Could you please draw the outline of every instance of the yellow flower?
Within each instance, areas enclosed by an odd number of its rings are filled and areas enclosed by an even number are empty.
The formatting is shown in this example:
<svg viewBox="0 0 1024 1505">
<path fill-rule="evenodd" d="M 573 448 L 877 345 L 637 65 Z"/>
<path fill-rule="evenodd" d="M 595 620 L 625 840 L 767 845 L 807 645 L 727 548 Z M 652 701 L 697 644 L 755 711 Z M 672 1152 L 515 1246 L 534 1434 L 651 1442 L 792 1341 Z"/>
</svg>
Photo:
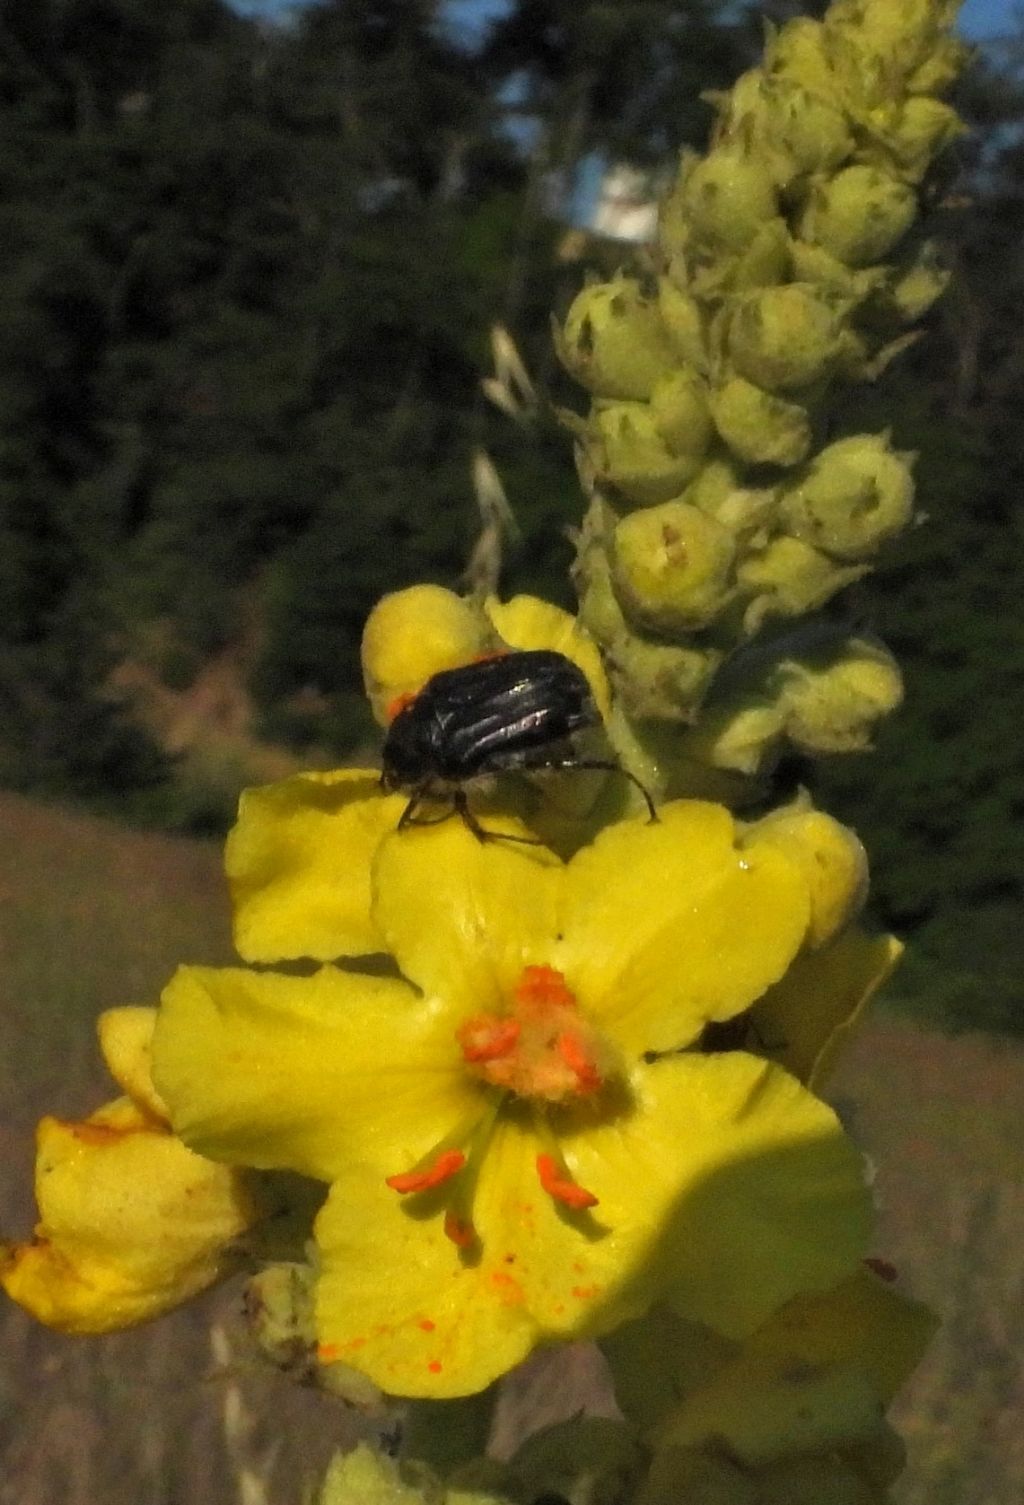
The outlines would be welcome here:
<svg viewBox="0 0 1024 1505">
<path fill-rule="evenodd" d="M 709 1055 L 699 1047 L 707 1025 L 740 1014 L 782 977 L 806 937 L 811 907 L 804 873 L 777 844 L 739 836 L 727 810 L 698 801 L 663 806 L 657 826 L 633 819 L 609 827 L 565 864 L 541 847 L 478 841 L 458 822 L 390 834 L 377 849 L 370 918 L 395 967 L 323 967 L 310 976 L 182 968 L 164 995 L 155 1048 L 156 1078 L 178 1133 L 200 1153 L 235 1164 L 294 1170 L 333 1184 L 316 1226 L 320 1266 L 316 1316 L 322 1361 L 353 1365 L 389 1393 L 441 1397 L 475 1392 L 522 1359 L 537 1343 L 609 1331 L 666 1292 L 681 1311 L 735 1335 L 746 1333 L 796 1291 L 827 1287 L 862 1254 L 869 1212 L 860 1161 L 829 1110 L 779 1067 L 745 1052 Z M 309 953 L 301 931 L 292 955 Z"/>
<path fill-rule="evenodd" d="M 100 1042 L 111 1073 L 127 1093 L 78 1123 L 44 1117 L 37 1131 L 36 1192 L 40 1218 L 30 1243 L 0 1242 L 0 1283 L 10 1296 L 46 1325 L 77 1334 L 102 1333 L 149 1320 L 190 1298 L 235 1268 L 229 1245 L 261 1216 L 242 1173 L 199 1157 L 171 1133 L 149 1076 L 148 1055 L 156 1009 L 128 1008 L 109 1010 L 100 1019 Z"/>
<path fill-rule="evenodd" d="M 364 681 L 377 721 L 386 726 L 402 703 L 415 696 L 431 676 L 509 648 L 518 650 L 551 649 L 571 659 L 586 675 L 602 718 L 607 719 L 610 708 L 609 688 L 597 648 L 570 613 L 539 598 L 521 594 L 504 603 L 492 596 L 480 603 L 434 585 L 419 585 L 386 595 L 372 610 L 363 632 L 362 657 Z"/>
</svg>

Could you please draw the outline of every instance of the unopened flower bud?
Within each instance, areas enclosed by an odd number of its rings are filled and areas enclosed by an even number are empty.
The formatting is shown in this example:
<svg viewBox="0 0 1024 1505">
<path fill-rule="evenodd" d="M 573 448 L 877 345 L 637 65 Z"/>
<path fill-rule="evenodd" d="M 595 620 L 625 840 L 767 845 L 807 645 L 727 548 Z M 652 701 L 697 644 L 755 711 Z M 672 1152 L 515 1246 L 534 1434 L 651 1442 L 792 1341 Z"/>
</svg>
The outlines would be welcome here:
<svg viewBox="0 0 1024 1505">
<path fill-rule="evenodd" d="M 802 238 L 819 245 L 850 267 L 863 267 L 880 260 L 896 245 L 912 224 L 917 212 L 917 197 L 913 188 L 878 166 L 855 164 L 844 169 L 828 182 L 818 185 L 812 193 L 799 223 L 799 232 Z"/>
<path fill-rule="evenodd" d="M 597 480 L 612 485 L 628 500 L 641 506 L 659 502 L 678 494 L 700 465 L 699 457 L 677 455 L 672 452 L 659 432 L 649 403 L 622 401 L 597 407 L 585 426 L 583 444 Z"/>
<path fill-rule="evenodd" d="M 752 598 L 744 614 L 744 628 L 749 635 L 755 633 L 768 618 L 796 616 L 817 609 L 841 589 L 866 573 L 866 566 L 842 566 L 800 539 L 782 536 L 774 539 L 763 549 L 749 554 L 736 569 L 739 584 Z"/>
<path fill-rule="evenodd" d="M 824 30 L 829 37 L 844 36 L 855 37 L 864 51 L 884 58 L 893 74 L 906 78 L 927 61 L 955 21 L 959 4 L 957 0 L 890 0 L 834 0 L 825 17 Z"/>
<path fill-rule="evenodd" d="M 752 487 L 743 484 L 734 465 L 726 459 L 717 459 L 705 464 L 682 498 L 715 519 L 737 539 L 746 541 L 769 526 L 777 510 L 779 491 L 777 486 Z"/>
<path fill-rule="evenodd" d="M 810 899 L 810 916 L 806 945 L 815 950 L 835 937 L 855 918 L 862 908 L 868 892 L 868 864 L 865 850 L 854 832 L 824 812 L 811 808 L 805 802 L 772 813 L 749 826 L 743 840 L 743 845 L 766 843 L 781 848 L 800 866 L 806 878 Z"/>
<path fill-rule="evenodd" d="M 679 501 L 671 501 L 635 512 L 620 521 L 615 530 L 612 575 L 615 592 L 627 616 L 639 624 L 663 632 L 688 631 L 706 626 L 720 613 L 731 597 L 730 575 L 735 553 L 733 538 L 727 529 L 697 508 Z"/>
<path fill-rule="evenodd" d="M 804 87 L 799 80 L 783 73 L 772 79 L 768 86 L 771 115 L 770 133 L 772 141 L 792 162 L 792 177 L 833 173 L 848 157 L 854 145 L 845 114 L 835 103 Z"/>
<path fill-rule="evenodd" d="M 648 639 L 638 634 L 626 631 L 617 635 L 607 648 L 609 667 L 616 690 L 616 700 L 626 715 L 640 721 L 691 722 L 722 660 L 722 653 L 718 650 L 683 647 Z"/>
<path fill-rule="evenodd" d="M 781 745 L 785 728 L 784 712 L 769 697 L 750 695 L 742 698 L 704 707 L 698 724 L 687 733 L 681 747 L 685 755 L 713 767 L 752 776 L 759 774 Z"/>
<path fill-rule="evenodd" d="M 763 163 L 738 143 L 726 143 L 711 150 L 705 157 L 695 161 L 669 198 L 679 197 L 681 210 L 695 233 L 708 244 L 738 251 L 747 246 L 764 223 L 778 213 L 774 187 Z"/>
<path fill-rule="evenodd" d="M 778 667 L 779 701 L 785 712 L 787 736 L 800 748 L 809 752 L 822 753 L 855 751 L 869 747 L 875 723 L 898 706 L 902 698 L 902 682 L 899 669 L 891 654 L 881 645 L 861 639 L 850 640 L 842 652 L 832 658 L 807 662 L 787 661 Z"/>
<path fill-rule="evenodd" d="M 797 537 L 841 560 L 871 559 L 884 542 L 901 531 L 909 523 L 913 509 L 914 487 L 909 460 L 893 451 L 886 436 L 861 434 L 837 441 L 820 452 L 811 463 L 804 478 L 783 492 L 779 512 L 790 531 Z"/>
<path fill-rule="evenodd" d="M 690 294 L 682 289 L 667 275 L 658 280 L 658 305 L 666 331 L 677 354 L 698 371 L 706 369 L 707 363 L 703 316 L 699 304 Z"/>
<path fill-rule="evenodd" d="M 651 393 L 650 408 L 656 430 L 674 454 L 700 460 L 704 455 L 714 431 L 708 404 L 707 384 L 692 367 L 681 366 L 670 375 L 660 379 Z"/>
<path fill-rule="evenodd" d="M 876 111 L 877 122 L 873 122 L 880 140 L 879 159 L 884 166 L 884 154 L 889 154 L 909 182 L 919 183 L 938 153 L 967 130 L 965 124 L 951 106 L 929 95 L 908 96 L 898 107 Z"/>
<path fill-rule="evenodd" d="M 556 345 L 560 358 L 570 374 L 598 398 L 647 399 L 657 379 L 672 370 L 676 360 L 655 299 L 645 293 L 636 279 L 620 276 L 610 282 L 593 284 L 582 289 L 571 305 L 561 332 L 556 329 Z"/>
<path fill-rule="evenodd" d="M 694 278 L 695 291 L 713 300 L 725 292 L 734 294 L 771 287 L 787 278 L 789 271 L 789 237 L 785 221 L 779 216 L 762 225 L 746 247 L 733 256 L 721 257 L 701 268 Z"/>
<path fill-rule="evenodd" d="M 912 323 L 921 318 L 943 293 L 948 285 L 951 274 L 949 268 L 942 265 L 935 242 L 925 242 L 907 269 L 900 274 L 885 295 L 885 304 L 902 322 Z"/>
<path fill-rule="evenodd" d="M 944 93 L 955 81 L 971 57 L 971 47 L 959 37 L 945 35 L 937 42 L 930 53 L 905 81 L 908 93 L 919 95 Z"/>
<path fill-rule="evenodd" d="M 764 390 L 741 376 L 734 376 L 712 391 L 710 401 L 712 415 L 719 433 L 731 450 L 741 459 L 752 464 L 769 463 L 787 467 L 797 464 L 805 458 L 811 446 L 811 428 L 807 409 Z"/>
<path fill-rule="evenodd" d="M 797 17 L 786 23 L 767 44 L 765 54 L 765 70 L 771 76 L 782 76 L 798 84 L 814 96 L 833 102 L 837 96 L 837 81 L 829 60 L 824 31 L 820 22 L 804 17 Z"/>
<path fill-rule="evenodd" d="M 885 283 L 887 273 L 884 268 L 853 269 L 837 259 L 822 247 L 797 239 L 790 241 L 790 258 L 794 280 L 813 285 L 839 302 L 844 303 L 852 310 L 865 300 L 876 289 Z"/>
<path fill-rule="evenodd" d="M 465 664 L 494 645 L 494 636 L 485 615 L 470 601 L 436 585 L 423 584 L 385 595 L 373 608 L 364 627 L 361 650 L 364 684 L 376 719 L 382 726 L 389 722 L 395 701 L 406 695 L 415 695 L 435 673 Z"/>
<path fill-rule="evenodd" d="M 792 283 L 784 286 L 768 287 L 743 299 L 728 325 L 727 349 L 737 373 L 757 386 L 773 392 L 803 389 L 831 374 L 842 349 L 843 320 L 834 303 L 809 284 Z"/>
</svg>

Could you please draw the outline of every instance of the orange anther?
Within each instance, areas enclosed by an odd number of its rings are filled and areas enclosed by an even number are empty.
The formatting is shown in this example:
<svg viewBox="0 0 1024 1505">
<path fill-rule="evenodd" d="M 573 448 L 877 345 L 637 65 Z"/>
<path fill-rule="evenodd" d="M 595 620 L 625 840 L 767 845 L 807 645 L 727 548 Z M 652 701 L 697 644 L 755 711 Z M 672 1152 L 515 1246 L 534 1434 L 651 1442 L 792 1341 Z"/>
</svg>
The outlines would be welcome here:
<svg viewBox="0 0 1024 1505">
<path fill-rule="evenodd" d="M 560 1173 L 559 1169 L 553 1157 L 547 1154 L 539 1154 L 536 1160 L 536 1167 L 542 1187 L 552 1198 L 575 1210 L 583 1210 L 597 1205 L 599 1199 L 592 1193 Z"/>
<path fill-rule="evenodd" d="M 514 1048 L 519 1038 L 521 1027 L 518 1021 L 509 1017 L 502 1018 L 494 1015 L 481 1014 L 466 1021 L 457 1031 L 457 1037 L 462 1047 L 464 1059 L 468 1062 L 479 1062 L 497 1059 L 510 1053 Z"/>
<path fill-rule="evenodd" d="M 602 1079 L 595 1065 L 587 1055 L 579 1035 L 571 1031 L 564 1031 L 558 1037 L 556 1045 L 559 1054 L 575 1075 L 582 1093 L 595 1092 L 601 1085 Z"/>
<path fill-rule="evenodd" d="M 402 1173 L 386 1178 L 386 1184 L 392 1189 L 402 1194 L 425 1191 L 441 1185 L 459 1172 L 466 1164 L 466 1156 L 461 1150 L 451 1149 L 442 1152 L 424 1169 Z"/>
<path fill-rule="evenodd" d="M 566 984 L 563 974 L 557 969 L 544 965 L 531 965 L 524 968 L 515 990 L 516 1001 L 523 1006 L 576 1006 L 576 998 Z"/>
<path fill-rule="evenodd" d="M 462 1218 L 450 1210 L 445 1214 L 443 1227 L 445 1235 L 448 1239 L 461 1249 L 471 1248 L 476 1242 L 477 1237 L 475 1227 L 469 1219 Z"/>
</svg>

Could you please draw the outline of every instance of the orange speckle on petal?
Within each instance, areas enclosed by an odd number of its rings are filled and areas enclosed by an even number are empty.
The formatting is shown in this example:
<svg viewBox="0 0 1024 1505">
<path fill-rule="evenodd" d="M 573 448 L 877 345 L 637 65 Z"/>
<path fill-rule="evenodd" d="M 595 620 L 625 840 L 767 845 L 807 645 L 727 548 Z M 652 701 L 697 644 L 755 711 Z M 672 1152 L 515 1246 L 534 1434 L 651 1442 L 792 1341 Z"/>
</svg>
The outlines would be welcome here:
<svg viewBox="0 0 1024 1505">
<path fill-rule="evenodd" d="M 136 1125 L 126 1126 L 115 1126 L 85 1121 L 74 1122 L 58 1121 L 79 1142 L 87 1145 L 98 1146 L 108 1145 L 121 1141 L 128 1135 L 140 1132 L 141 1126 Z"/>
<path fill-rule="evenodd" d="M 521 1305 L 525 1300 L 525 1294 L 520 1282 L 506 1272 L 500 1270 L 492 1272 L 490 1279 L 492 1285 L 501 1298 L 508 1304 Z"/>
<path fill-rule="evenodd" d="M 466 1162 L 466 1155 L 460 1150 L 450 1149 L 437 1155 L 433 1161 L 422 1170 L 415 1170 L 385 1178 L 386 1184 L 392 1189 L 402 1194 L 418 1192 L 435 1188 L 450 1179 L 462 1169 Z"/>
<path fill-rule="evenodd" d="M 339 1355 L 340 1349 L 338 1344 L 330 1343 L 322 1343 L 318 1345 L 317 1354 L 318 1360 L 322 1363 L 331 1363 L 336 1361 Z"/>
<path fill-rule="evenodd" d="M 418 1325 L 421 1330 L 425 1332 L 432 1332 L 435 1330 L 436 1326 L 435 1322 L 427 1318 L 419 1320 Z"/>
<path fill-rule="evenodd" d="M 442 1370 L 442 1365 L 440 1361 L 436 1360 L 432 1360 L 427 1364 L 428 1371 L 433 1374 L 439 1374 Z"/>
<path fill-rule="evenodd" d="M 588 1286 L 574 1286 L 571 1291 L 572 1296 L 576 1299 L 581 1301 L 590 1300 L 600 1294 L 601 1287 L 595 1284 Z"/>
</svg>

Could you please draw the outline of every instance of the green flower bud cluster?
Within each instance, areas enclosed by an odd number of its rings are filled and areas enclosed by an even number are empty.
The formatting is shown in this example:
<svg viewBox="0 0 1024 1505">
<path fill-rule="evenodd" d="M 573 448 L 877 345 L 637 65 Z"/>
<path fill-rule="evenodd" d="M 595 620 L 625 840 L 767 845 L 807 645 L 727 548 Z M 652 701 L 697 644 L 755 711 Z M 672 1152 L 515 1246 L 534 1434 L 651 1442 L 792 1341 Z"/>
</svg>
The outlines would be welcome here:
<svg viewBox="0 0 1024 1505">
<path fill-rule="evenodd" d="M 589 413 L 562 415 L 577 436 L 580 471 L 592 503 L 579 537 L 575 574 L 583 622 L 602 647 L 627 718 L 685 726 L 686 758 L 723 770 L 759 773 L 787 740 L 810 752 L 865 746 L 872 722 L 900 699 L 896 667 L 848 642 L 828 670 L 810 663 L 806 684 L 788 661 L 772 661 L 738 703 L 716 687 L 717 674 L 752 640 L 822 607 L 869 570 L 882 547 L 914 517 L 913 456 L 895 449 L 887 432 L 821 441 L 830 397 L 845 383 L 872 379 L 916 337 L 911 327 L 943 292 L 947 279 L 933 245 L 916 234 L 922 181 L 938 153 L 963 130 L 956 112 L 937 96 L 954 79 L 967 50 L 951 33 L 958 0 L 836 0 L 822 22 L 800 17 L 769 33 L 764 59 L 727 94 L 710 96 L 717 116 L 707 155 L 686 154 L 662 208 L 651 276 L 619 275 L 585 285 L 554 334 L 561 361 L 593 398 Z M 869 662 L 872 684 L 861 698 L 851 690 L 852 666 Z M 674 777 L 659 758 L 661 792 L 687 793 L 687 776 Z M 632 735 L 646 744 L 649 729 L 634 726 Z"/>
</svg>

